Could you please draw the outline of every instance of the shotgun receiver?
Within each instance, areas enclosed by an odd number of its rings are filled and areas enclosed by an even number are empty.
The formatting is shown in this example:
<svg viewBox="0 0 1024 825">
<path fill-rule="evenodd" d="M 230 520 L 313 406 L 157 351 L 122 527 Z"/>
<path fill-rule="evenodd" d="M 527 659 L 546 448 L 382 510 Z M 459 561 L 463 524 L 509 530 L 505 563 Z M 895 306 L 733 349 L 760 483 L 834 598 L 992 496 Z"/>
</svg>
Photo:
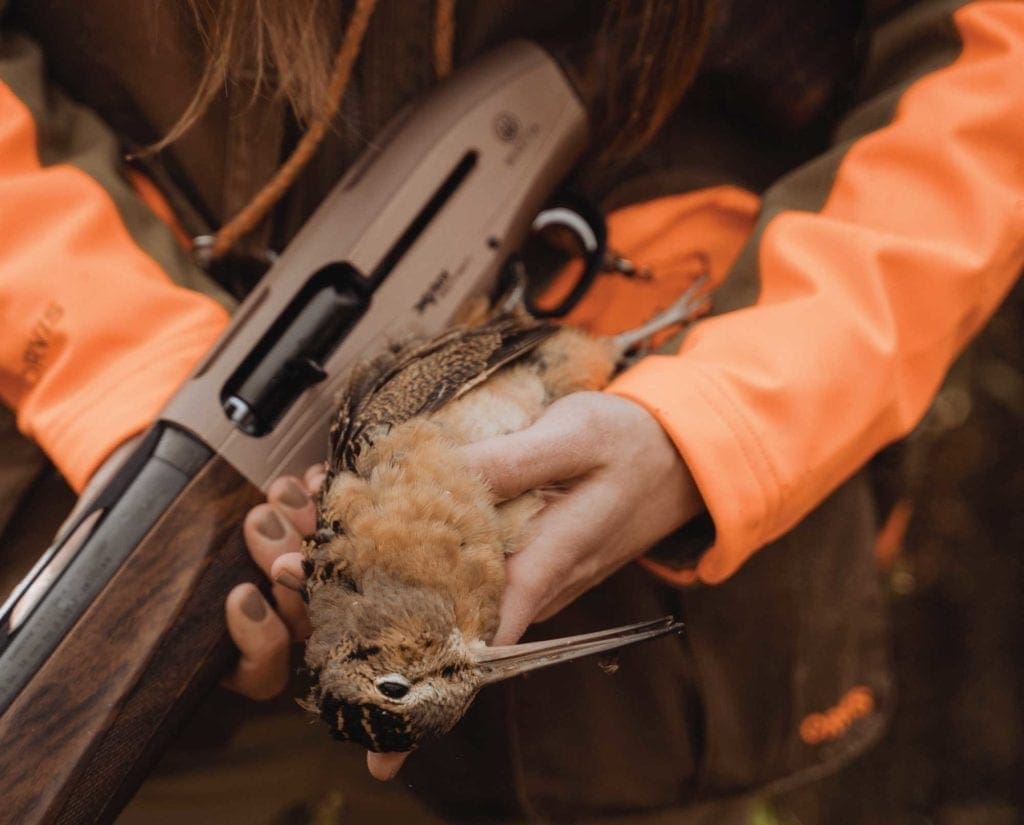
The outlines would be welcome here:
<svg viewBox="0 0 1024 825">
<path fill-rule="evenodd" d="M 442 332 L 468 298 L 492 290 L 505 263 L 525 239 L 535 218 L 584 149 L 586 113 L 557 65 L 537 46 L 514 42 L 452 79 L 397 117 L 336 187 L 238 310 L 231 325 L 178 391 L 120 472 L 85 509 L 77 524 L 76 549 L 63 554 L 58 541 L 10 598 L 0 614 L 0 776 L 4 789 L 0 820 L 19 823 L 112 821 L 199 699 L 230 666 L 234 654 L 223 623 L 223 598 L 237 582 L 262 580 L 243 546 L 240 523 L 273 478 L 323 460 L 336 396 L 352 366 L 397 339 Z M 63 565 L 45 588 L 31 582 L 59 559 Z"/>
</svg>

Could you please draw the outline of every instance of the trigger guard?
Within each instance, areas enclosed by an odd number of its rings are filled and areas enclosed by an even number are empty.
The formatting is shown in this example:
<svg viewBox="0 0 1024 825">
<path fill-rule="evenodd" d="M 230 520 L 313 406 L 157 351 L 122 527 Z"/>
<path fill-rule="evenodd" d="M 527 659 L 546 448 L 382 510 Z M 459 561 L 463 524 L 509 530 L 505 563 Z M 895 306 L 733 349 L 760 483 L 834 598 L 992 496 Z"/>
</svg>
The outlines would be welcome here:
<svg viewBox="0 0 1024 825">
<path fill-rule="evenodd" d="M 602 269 L 607 251 L 607 230 L 603 215 L 593 202 L 581 195 L 573 193 L 564 193 L 552 206 L 541 211 L 532 224 L 533 232 L 539 232 L 554 225 L 568 229 L 579 239 L 585 254 L 583 270 L 579 278 L 565 298 L 554 307 L 548 308 L 541 307 L 528 297 L 525 302 L 528 311 L 534 318 L 561 318 L 568 314 L 585 295 Z"/>
</svg>

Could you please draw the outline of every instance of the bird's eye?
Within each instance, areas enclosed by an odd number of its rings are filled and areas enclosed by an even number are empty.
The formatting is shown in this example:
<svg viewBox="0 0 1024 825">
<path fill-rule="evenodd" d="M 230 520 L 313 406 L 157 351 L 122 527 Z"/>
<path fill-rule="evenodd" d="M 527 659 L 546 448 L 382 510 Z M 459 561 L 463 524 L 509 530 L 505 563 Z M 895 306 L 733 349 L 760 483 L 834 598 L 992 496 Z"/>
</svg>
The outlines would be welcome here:
<svg viewBox="0 0 1024 825">
<path fill-rule="evenodd" d="M 410 686 L 408 680 L 397 674 L 390 674 L 390 675 L 382 677 L 375 682 L 377 689 L 384 695 L 389 698 L 398 699 L 404 696 L 408 693 Z"/>
</svg>

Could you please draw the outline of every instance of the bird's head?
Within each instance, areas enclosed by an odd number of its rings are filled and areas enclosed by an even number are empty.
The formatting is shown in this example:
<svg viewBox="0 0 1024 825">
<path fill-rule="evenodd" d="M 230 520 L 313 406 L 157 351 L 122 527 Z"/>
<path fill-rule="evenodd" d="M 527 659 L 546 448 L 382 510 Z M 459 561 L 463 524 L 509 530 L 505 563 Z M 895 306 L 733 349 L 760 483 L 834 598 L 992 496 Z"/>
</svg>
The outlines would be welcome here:
<svg viewBox="0 0 1024 825">
<path fill-rule="evenodd" d="M 373 751 L 406 751 L 449 730 L 460 719 L 481 684 L 474 678 L 472 650 L 456 627 L 453 607 L 437 592 L 418 585 L 397 582 L 380 575 L 370 575 L 360 582 L 360 591 L 342 584 L 321 586 L 311 591 L 309 609 L 314 631 L 307 644 L 306 661 L 315 679 L 311 695 L 302 705 L 322 717 L 339 739 L 354 741 Z"/>
<path fill-rule="evenodd" d="M 367 576 L 359 591 L 344 584 L 319 586 L 312 591 L 309 606 L 314 632 L 307 643 L 306 660 L 315 680 L 310 696 L 299 704 L 322 718 L 338 739 L 356 742 L 374 752 L 409 751 L 449 730 L 458 722 L 481 687 L 532 670 L 658 636 L 681 628 L 670 618 L 579 636 L 507 646 L 487 646 L 480 640 L 465 640 L 455 625 L 453 608 L 438 593 L 413 584 L 397 583 L 382 576 Z"/>
</svg>

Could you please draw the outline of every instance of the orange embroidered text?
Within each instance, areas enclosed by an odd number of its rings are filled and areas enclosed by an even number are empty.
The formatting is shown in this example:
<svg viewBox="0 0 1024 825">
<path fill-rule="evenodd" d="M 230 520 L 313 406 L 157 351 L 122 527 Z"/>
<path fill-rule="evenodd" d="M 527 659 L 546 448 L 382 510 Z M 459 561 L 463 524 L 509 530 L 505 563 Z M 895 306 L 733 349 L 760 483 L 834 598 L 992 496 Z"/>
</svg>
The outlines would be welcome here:
<svg viewBox="0 0 1024 825">
<path fill-rule="evenodd" d="M 858 686 L 849 690 L 835 706 L 825 712 L 808 714 L 801 723 L 799 731 L 801 739 L 806 743 L 812 745 L 843 736 L 854 721 L 868 715 L 874 710 L 875 704 L 873 692 L 867 686 Z"/>
</svg>

